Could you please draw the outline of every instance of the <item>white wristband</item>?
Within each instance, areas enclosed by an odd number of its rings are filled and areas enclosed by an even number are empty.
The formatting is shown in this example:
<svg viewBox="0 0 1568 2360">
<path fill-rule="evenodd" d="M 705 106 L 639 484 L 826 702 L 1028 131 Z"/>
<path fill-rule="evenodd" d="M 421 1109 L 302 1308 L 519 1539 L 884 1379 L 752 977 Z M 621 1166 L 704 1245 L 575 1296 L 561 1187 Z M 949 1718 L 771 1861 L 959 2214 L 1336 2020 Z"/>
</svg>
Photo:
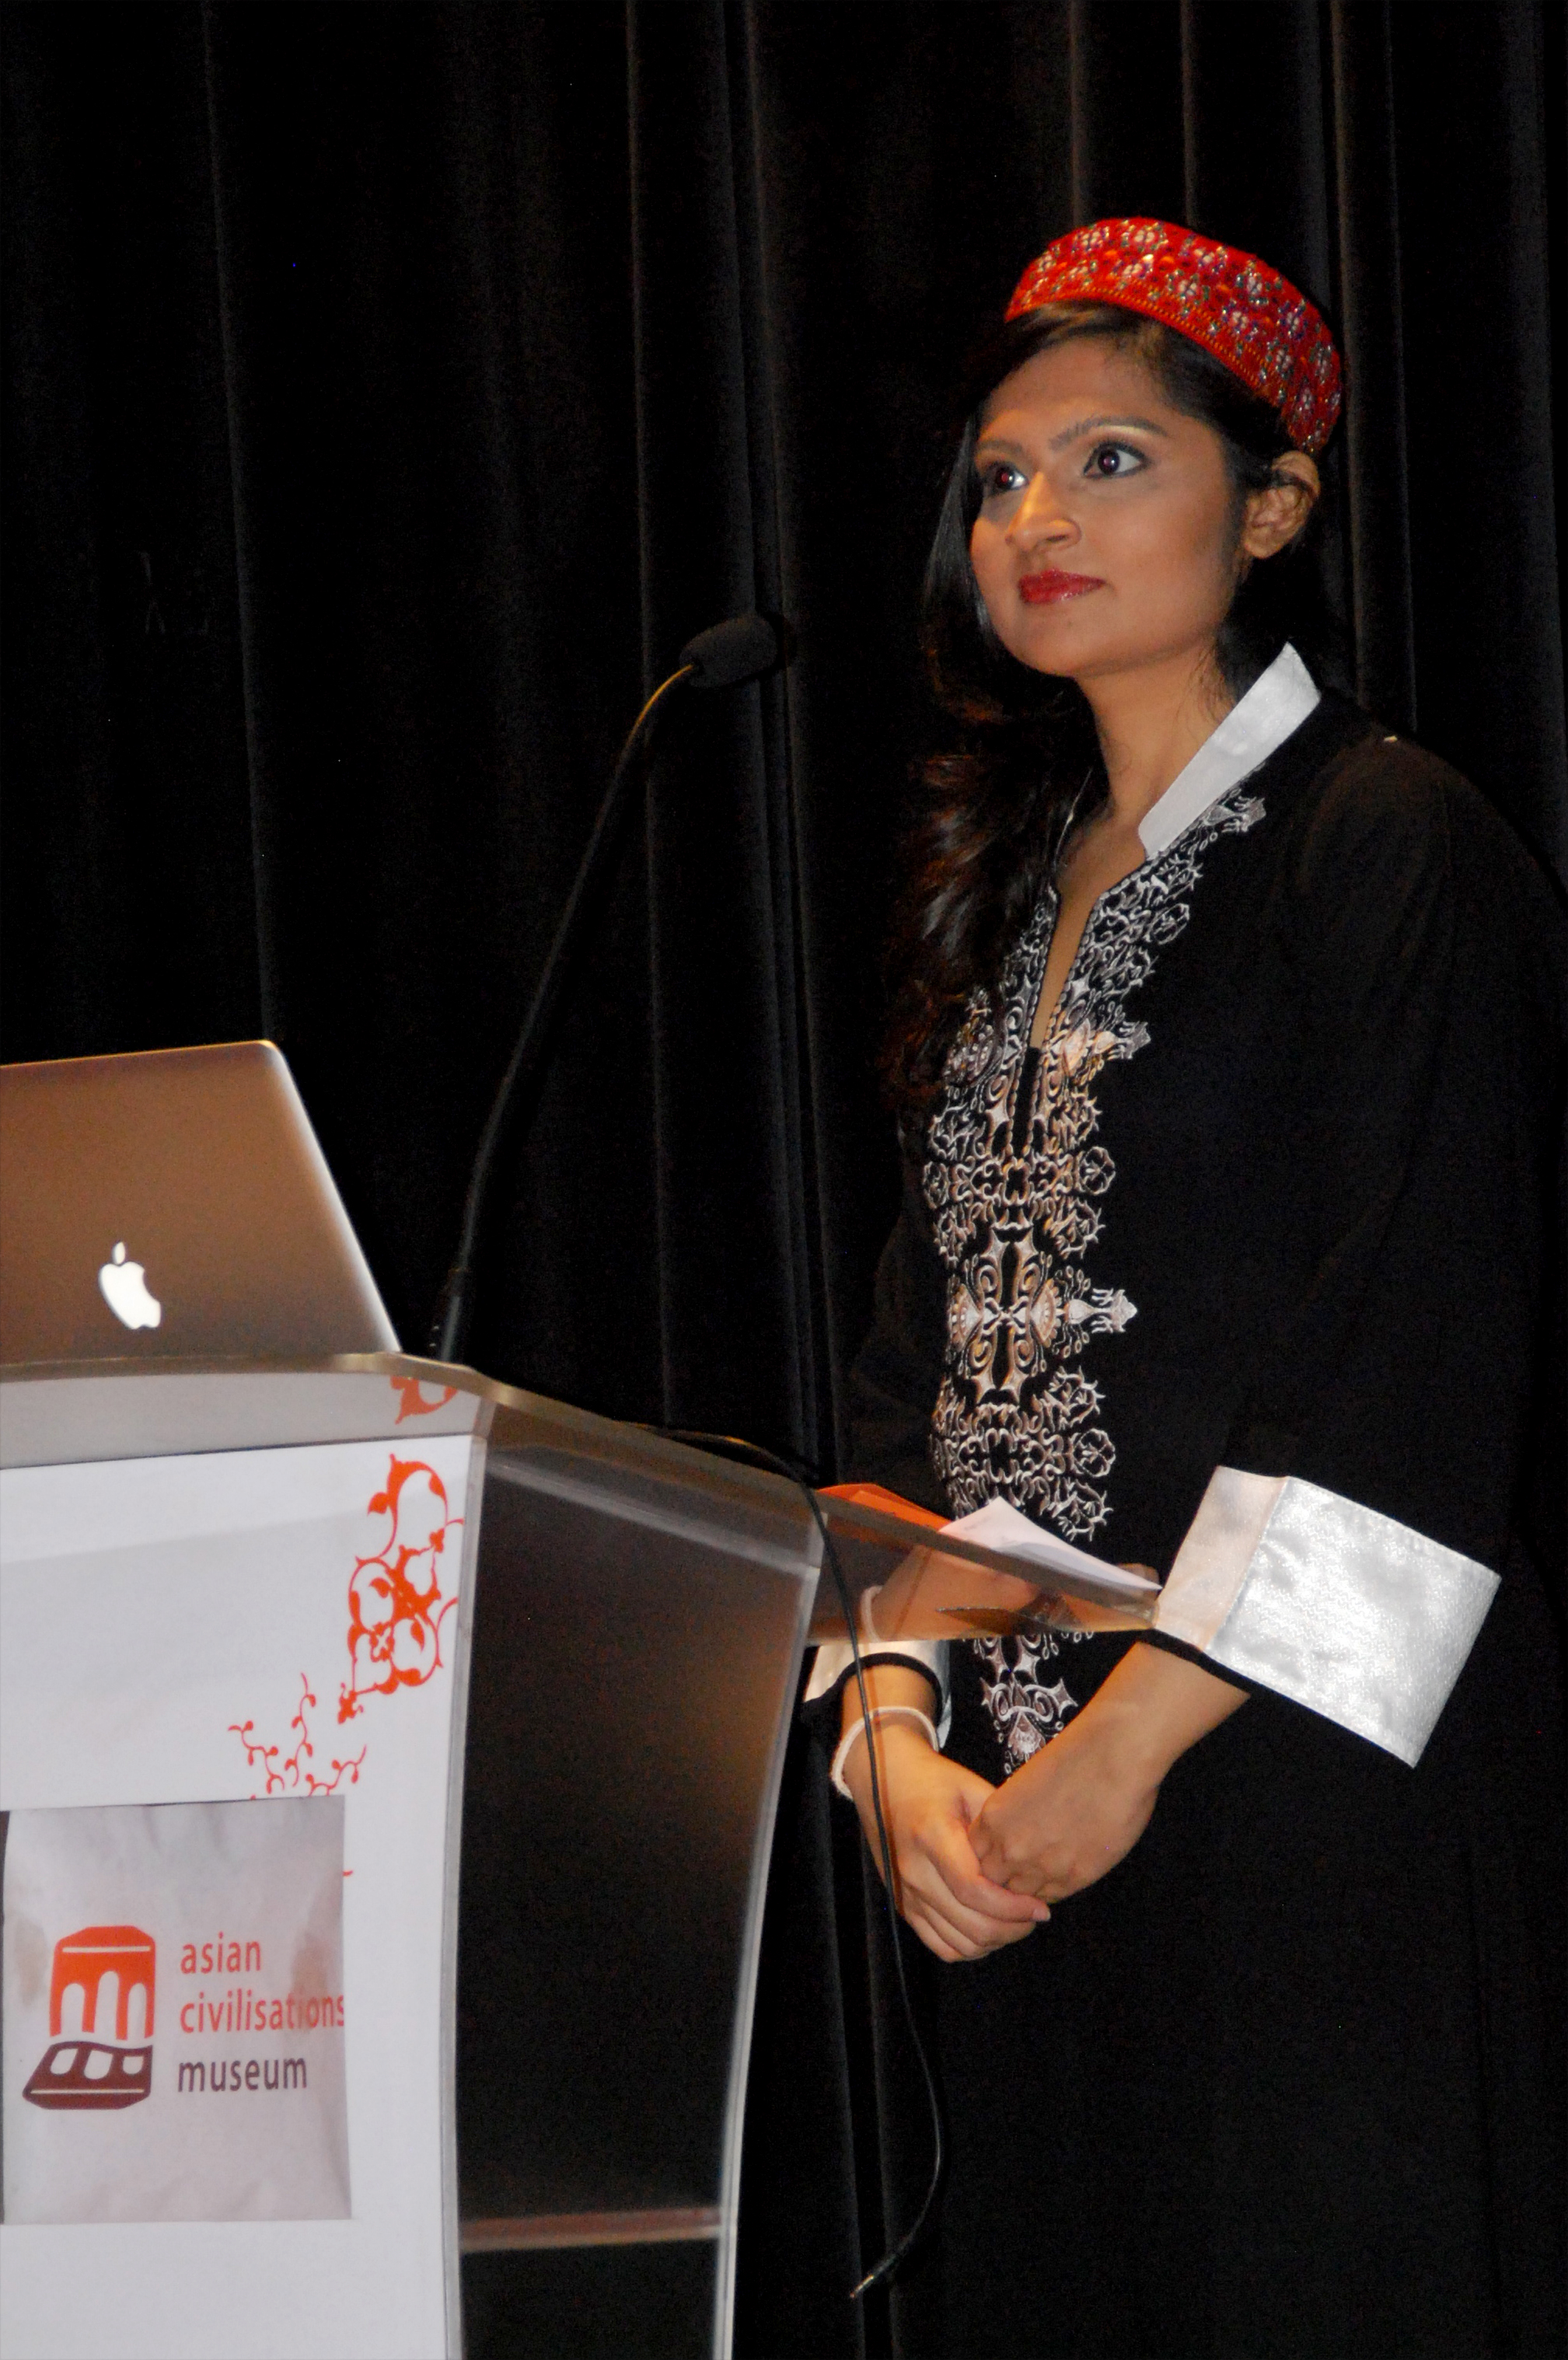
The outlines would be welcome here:
<svg viewBox="0 0 1568 2360">
<path fill-rule="evenodd" d="M 857 1740 L 866 1734 L 868 1724 L 885 1720 L 901 1720 L 913 1723 L 924 1731 L 933 1750 L 941 1750 L 937 1730 L 929 1716 L 919 1709 L 908 1705 L 894 1704 L 872 1708 L 869 1715 L 859 1715 L 841 1738 L 833 1756 L 830 1767 L 830 1782 L 838 1793 L 851 1802 L 854 1798 L 843 1777 L 843 1766 Z"/>
</svg>

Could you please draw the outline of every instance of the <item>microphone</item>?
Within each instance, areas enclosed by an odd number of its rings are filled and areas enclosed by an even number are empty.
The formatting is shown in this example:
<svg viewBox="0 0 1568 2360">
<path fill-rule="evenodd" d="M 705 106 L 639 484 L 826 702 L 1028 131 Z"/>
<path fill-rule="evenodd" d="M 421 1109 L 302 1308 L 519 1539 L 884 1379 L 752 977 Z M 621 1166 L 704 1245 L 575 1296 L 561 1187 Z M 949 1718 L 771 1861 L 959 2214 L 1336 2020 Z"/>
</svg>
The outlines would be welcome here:
<svg viewBox="0 0 1568 2360">
<path fill-rule="evenodd" d="M 703 689 L 728 687 L 762 675 L 788 661 L 792 650 L 791 636 L 783 617 L 759 613 L 737 617 L 696 635 L 680 651 L 681 665 L 692 667 L 691 685 Z"/>
<path fill-rule="evenodd" d="M 471 1172 L 456 1253 L 444 1283 L 431 1332 L 432 1357 L 448 1363 L 461 1360 L 469 1330 L 482 1226 L 499 1156 L 515 1112 L 542 1063 L 564 986 L 617 846 L 629 792 L 668 700 L 681 688 L 718 689 L 735 686 L 784 666 L 793 653 L 793 634 L 783 617 L 750 612 L 696 634 L 681 650 L 677 669 L 650 695 L 623 744 L 520 1033 L 489 1113 Z"/>
</svg>

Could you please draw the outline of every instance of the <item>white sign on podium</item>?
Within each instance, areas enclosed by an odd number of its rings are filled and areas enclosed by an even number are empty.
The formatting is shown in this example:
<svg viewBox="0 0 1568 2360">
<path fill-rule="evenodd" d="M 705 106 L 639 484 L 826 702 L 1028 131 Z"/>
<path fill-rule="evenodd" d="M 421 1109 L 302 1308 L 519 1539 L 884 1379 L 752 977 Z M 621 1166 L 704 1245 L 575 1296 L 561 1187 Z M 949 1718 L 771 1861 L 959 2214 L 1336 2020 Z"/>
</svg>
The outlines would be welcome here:
<svg viewBox="0 0 1568 2360">
<path fill-rule="evenodd" d="M 4 1822 L 4 2220 L 0 2226 L 0 2347 L 10 2360 L 428 2359 L 460 2350 L 451 2073 L 455 1831 L 460 1798 L 466 1614 L 484 1455 L 478 1397 L 368 1372 L 79 1377 L 7 1386 L 7 1466 L 0 1480 L 0 1803 Z"/>
</svg>

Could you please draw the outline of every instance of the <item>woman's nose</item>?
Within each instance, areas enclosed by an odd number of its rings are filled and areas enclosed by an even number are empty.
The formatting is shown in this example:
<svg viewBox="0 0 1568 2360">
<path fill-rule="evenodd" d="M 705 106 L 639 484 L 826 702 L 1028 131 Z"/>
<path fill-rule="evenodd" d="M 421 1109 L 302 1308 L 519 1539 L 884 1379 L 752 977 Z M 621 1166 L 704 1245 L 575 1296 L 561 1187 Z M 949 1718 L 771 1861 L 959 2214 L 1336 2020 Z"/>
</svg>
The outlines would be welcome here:
<svg viewBox="0 0 1568 2360">
<path fill-rule="evenodd" d="M 1007 539 L 1023 549 L 1069 542 L 1079 538 L 1079 527 L 1063 511 L 1047 475 L 1042 471 L 1031 478 L 1008 528 Z"/>
</svg>

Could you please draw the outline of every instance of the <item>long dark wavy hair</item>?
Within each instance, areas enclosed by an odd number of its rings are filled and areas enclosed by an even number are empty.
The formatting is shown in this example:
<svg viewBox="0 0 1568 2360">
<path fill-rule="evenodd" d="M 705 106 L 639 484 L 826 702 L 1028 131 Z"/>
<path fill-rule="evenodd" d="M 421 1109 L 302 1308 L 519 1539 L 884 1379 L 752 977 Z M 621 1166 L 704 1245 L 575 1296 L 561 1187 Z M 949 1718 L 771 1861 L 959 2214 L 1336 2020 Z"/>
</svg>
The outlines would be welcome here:
<svg viewBox="0 0 1568 2360">
<path fill-rule="evenodd" d="M 1036 673 L 1006 652 L 992 629 L 970 563 L 969 542 L 981 497 L 973 460 L 986 401 L 1005 378 L 1041 350 L 1071 338 L 1103 338 L 1147 366 L 1169 404 L 1219 433 L 1233 485 L 1238 535 L 1246 496 L 1278 481 L 1277 461 L 1292 448 L 1276 412 L 1204 349 L 1157 322 L 1112 305 L 1063 302 L 1009 322 L 973 357 L 963 390 L 963 416 L 926 574 L 922 646 L 941 735 L 920 771 L 914 819 L 905 838 L 886 963 L 889 1016 L 882 1061 L 883 1084 L 909 1137 L 939 1094 L 945 1056 L 977 988 L 996 996 L 1003 962 L 1046 887 L 1068 826 L 1093 815 L 1109 787 L 1088 700 L 1073 682 Z M 1286 550 L 1244 572 L 1218 639 L 1215 659 L 1233 696 L 1243 694 L 1289 639 L 1313 667 L 1334 662 L 1338 639 L 1316 558 L 1317 513 Z"/>
</svg>

